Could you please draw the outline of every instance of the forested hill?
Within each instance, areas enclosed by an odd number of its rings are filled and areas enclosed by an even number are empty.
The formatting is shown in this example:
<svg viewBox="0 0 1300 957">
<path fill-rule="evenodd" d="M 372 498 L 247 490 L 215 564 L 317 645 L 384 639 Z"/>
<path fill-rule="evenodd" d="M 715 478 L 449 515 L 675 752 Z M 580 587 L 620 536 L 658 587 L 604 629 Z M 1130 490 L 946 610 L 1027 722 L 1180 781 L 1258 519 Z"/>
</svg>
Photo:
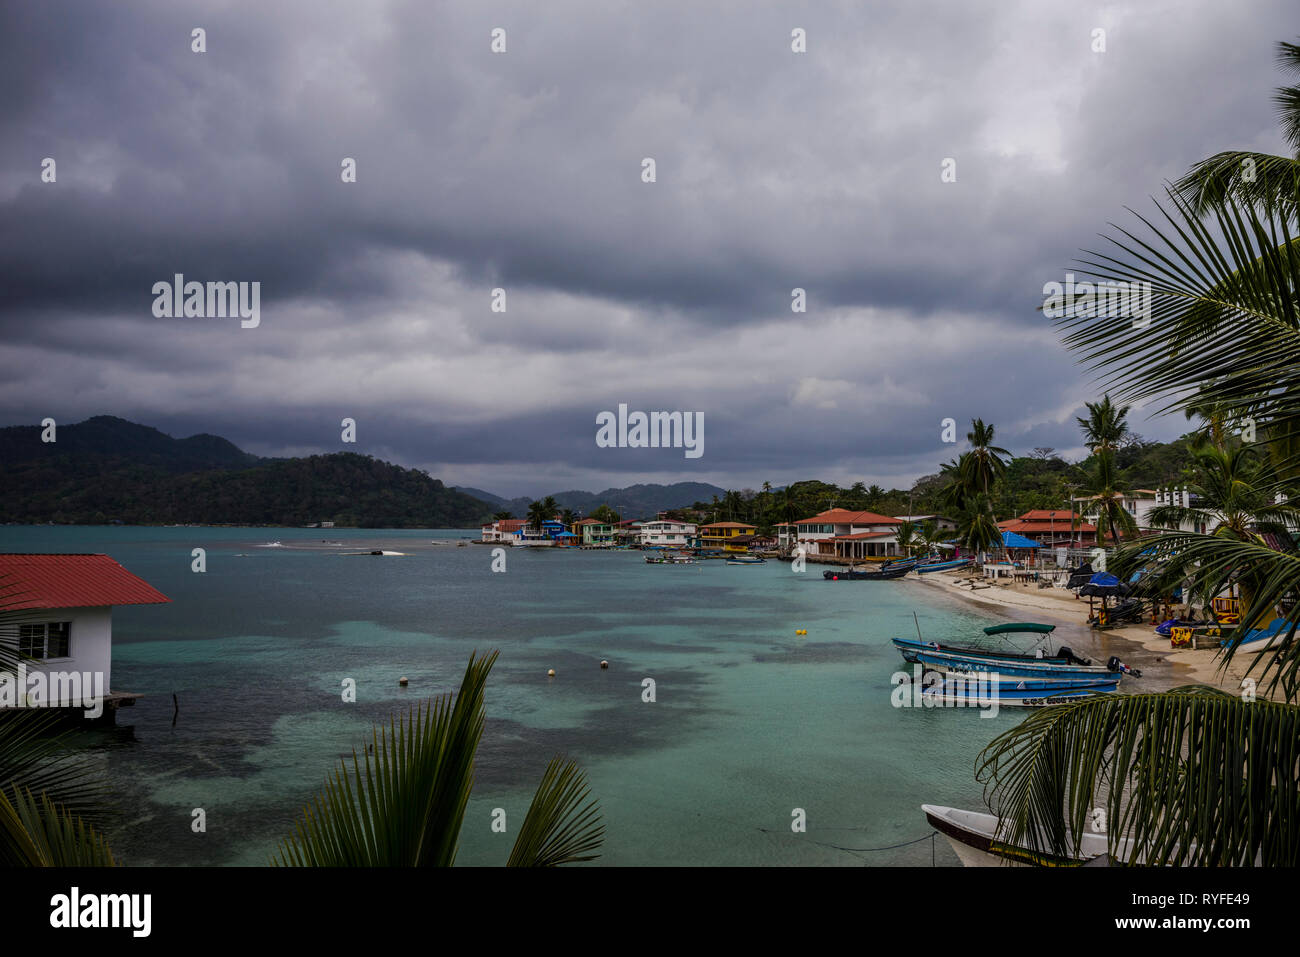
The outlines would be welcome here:
<svg viewBox="0 0 1300 957">
<path fill-rule="evenodd" d="M 284 459 L 262 459 L 242 451 L 224 439 L 207 434 L 177 440 L 157 430 L 107 415 L 59 427 L 55 443 L 43 443 L 39 426 L 0 428 L 0 522 L 34 523 L 221 524 L 303 525 L 329 520 L 342 527 L 473 527 L 491 516 L 489 504 L 449 488 L 421 471 L 404 468 L 353 452 Z"/>
</svg>

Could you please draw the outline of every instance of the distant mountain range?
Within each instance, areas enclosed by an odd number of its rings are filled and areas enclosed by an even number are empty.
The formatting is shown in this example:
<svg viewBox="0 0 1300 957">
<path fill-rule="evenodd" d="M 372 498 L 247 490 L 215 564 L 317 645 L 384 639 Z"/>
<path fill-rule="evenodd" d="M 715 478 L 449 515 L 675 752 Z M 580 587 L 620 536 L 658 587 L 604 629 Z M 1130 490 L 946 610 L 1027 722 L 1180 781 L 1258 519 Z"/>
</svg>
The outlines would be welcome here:
<svg viewBox="0 0 1300 957">
<path fill-rule="evenodd" d="M 205 433 L 178 440 L 156 429 L 113 416 L 102 415 L 57 427 L 56 442 L 41 442 L 41 426 L 0 427 L 0 523 L 251 524 L 297 526 L 327 521 L 342 527 L 476 527 L 501 510 L 525 517 L 532 498 L 507 499 L 479 489 L 451 488 L 423 472 L 349 452 L 294 458 L 262 458 L 243 451 L 226 439 Z M 599 492 L 571 491 L 552 493 L 560 507 L 587 514 L 603 502 L 627 517 L 646 517 L 725 494 L 723 489 L 705 483 L 685 482 L 668 485 L 644 484 Z"/>
<path fill-rule="evenodd" d="M 407 469 L 351 452 L 272 460 L 248 454 L 223 438 L 205 434 L 177 440 L 153 428 L 110 416 L 96 416 L 79 423 L 58 426 L 55 443 L 42 443 L 40 426 L 0 427 L 0 522 L 22 523 L 237 524 L 302 525 L 324 521 L 354 527 L 473 527 L 490 518 L 494 508 L 488 503 L 456 491 L 418 470 Z"/>
<path fill-rule="evenodd" d="M 715 496 L 722 497 L 727 490 L 710 484 L 695 482 L 682 482 L 668 485 L 654 484 L 638 484 L 623 488 L 610 488 L 597 493 L 575 490 L 551 493 L 560 507 L 586 515 L 602 504 L 608 505 L 626 518 L 641 518 L 652 517 L 658 512 L 689 506 L 698 501 L 708 502 Z M 509 499 L 478 489 L 467 487 L 455 487 L 458 491 L 490 504 L 493 511 L 508 511 L 520 518 L 526 517 L 529 506 L 534 499 L 527 496 Z"/>
</svg>

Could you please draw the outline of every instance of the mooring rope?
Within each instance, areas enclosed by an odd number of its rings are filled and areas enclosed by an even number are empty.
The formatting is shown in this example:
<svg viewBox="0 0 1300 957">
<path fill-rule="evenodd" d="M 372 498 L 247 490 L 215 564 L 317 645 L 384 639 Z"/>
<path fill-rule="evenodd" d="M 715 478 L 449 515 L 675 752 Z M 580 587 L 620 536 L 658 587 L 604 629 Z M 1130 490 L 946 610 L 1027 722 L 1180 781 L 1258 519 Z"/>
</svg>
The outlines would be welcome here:
<svg viewBox="0 0 1300 957">
<path fill-rule="evenodd" d="M 935 866 L 935 855 L 934 840 L 937 836 L 937 832 L 931 831 L 930 833 L 919 838 L 900 843 L 877 847 L 856 848 L 823 842 L 808 838 L 810 842 L 816 845 L 851 853 L 871 853 L 899 849 L 917 844 L 930 839 L 932 846 L 932 866 Z M 769 834 L 781 834 L 785 832 L 764 828 L 757 828 L 761 832 Z M 845 829 L 858 829 L 856 828 L 841 828 Z"/>
</svg>

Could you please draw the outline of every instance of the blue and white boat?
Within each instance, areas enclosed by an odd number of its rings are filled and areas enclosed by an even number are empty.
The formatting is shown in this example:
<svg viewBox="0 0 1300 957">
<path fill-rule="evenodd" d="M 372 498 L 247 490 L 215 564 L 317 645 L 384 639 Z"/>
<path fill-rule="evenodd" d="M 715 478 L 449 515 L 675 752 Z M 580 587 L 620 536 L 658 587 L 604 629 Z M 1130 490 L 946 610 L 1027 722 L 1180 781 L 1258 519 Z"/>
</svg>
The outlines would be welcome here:
<svg viewBox="0 0 1300 957">
<path fill-rule="evenodd" d="M 1250 652 L 1255 652 L 1282 645 L 1286 640 L 1290 629 L 1288 619 L 1278 617 L 1274 619 L 1265 627 L 1246 631 L 1238 641 L 1235 637 L 1223 640 L 1220 645 L 1227 646 L 1232 645 L 1235 650 L 1242 650 Z"/>
<path fill-rule="evenodd" d="M 1118 687 L 1118 677 L 1112 680 L 1083 678 L 1051 680 L 1025 679 L 1010 681 L 978 680 L 975 675 L 949 677 L 940 684 L 923 688 L 921 694 L 922 700 L 932 702 L 931 706 L 980 708 L 1003 707 L 1041 707 L 1066 703 L 1091 695 L 1115 692 Z"/>
<path fill-rule="evenodd" d="M 1018 660 L 939 650 L 916 652 L 915 662 L 928 669 L 948 673 L 993 673 L 1002 678 L 1047 678 L 1056 679 L 1110 677 L 1117 681 L 1118 671 L 1099 665 L 1075 665 L 1066 663 L 1058 659 L 1036 659 Z"/>
<path fill-rule="evenodd" d="M 974 560 L 973 558 L 965 558 L 963 559 L 955 559 L 919 565 L 916 569 L 917 574 L 922 574 L 956 569 L 966 567 L 972 564 Z"/>
</svg>

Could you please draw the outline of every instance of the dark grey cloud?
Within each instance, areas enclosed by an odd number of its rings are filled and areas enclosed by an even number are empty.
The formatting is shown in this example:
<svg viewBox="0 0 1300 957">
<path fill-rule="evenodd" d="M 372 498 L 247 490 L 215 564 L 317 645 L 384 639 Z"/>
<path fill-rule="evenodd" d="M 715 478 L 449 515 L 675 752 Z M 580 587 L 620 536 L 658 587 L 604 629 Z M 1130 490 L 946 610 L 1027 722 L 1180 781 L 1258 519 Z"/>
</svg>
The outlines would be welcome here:
<svg viewBox="0 0 1300 957">
<path fill-rule="evenodd" d="M 265 455 L 331 449 L 342 415 L 359 419 L 365 450 L 501 493 L 679 477 L 746 485 L 812 476 L 904 482 L 954 454 L 937 441 L 940 418 L 984 416 L 1012 449 L 1078 446 L 1074 415 L 1093 389 L 1036 311 L 1043 283 L 1061 276 L 1082 247 L 1202 156 L 1230 146 L 1282 149 L 1270 101 L 1273 43 L 1295 33 L 1284 2 L 1250 2 L 1229 20 L 1214 3 L 1130 3 L 1083 10 L 1067 3 L 826 5 L 803 11 L 776 4 L 441 4 L 105 5 L 7 4 L 0 16 L 0 420 L 12 423 L 113 412 L 180 433 L 215 431 Z M 706 457 L 595 448 L 595 413 L 618 405 L 704 412 Z M 153 318 L 151 286 L 179 272 L 192 279 L 261 281 L 263 325 Z M 1186 425 L 1137 417 L 1138 431 L 1167 439 Z M 42 157 L 57 158 L 58 184 L 38 182 Z M 790 314 L 790 288 L 807 289 L 809 312 Z M 507 288 L 507 314 L 487 309 L 492 286 Z M 489 53 L 489 30 L 507 29 L 508 53 Z M 340 183 L 342 157 L 356 157 L 360 182 Z M 790 53 L 791 28 L 807 29 L 809 53 Z M 191 53 L 189 31 L 206 28 L 208 53 Z M 640 182 L 642 157 L 656 158 L 658 183 Z M 957 159 L 957 183 L 939 181 L 943 158 Z M 1089 50 L 1091 29 L 1107 29 L 1107 52 Z"/>
</svg>

